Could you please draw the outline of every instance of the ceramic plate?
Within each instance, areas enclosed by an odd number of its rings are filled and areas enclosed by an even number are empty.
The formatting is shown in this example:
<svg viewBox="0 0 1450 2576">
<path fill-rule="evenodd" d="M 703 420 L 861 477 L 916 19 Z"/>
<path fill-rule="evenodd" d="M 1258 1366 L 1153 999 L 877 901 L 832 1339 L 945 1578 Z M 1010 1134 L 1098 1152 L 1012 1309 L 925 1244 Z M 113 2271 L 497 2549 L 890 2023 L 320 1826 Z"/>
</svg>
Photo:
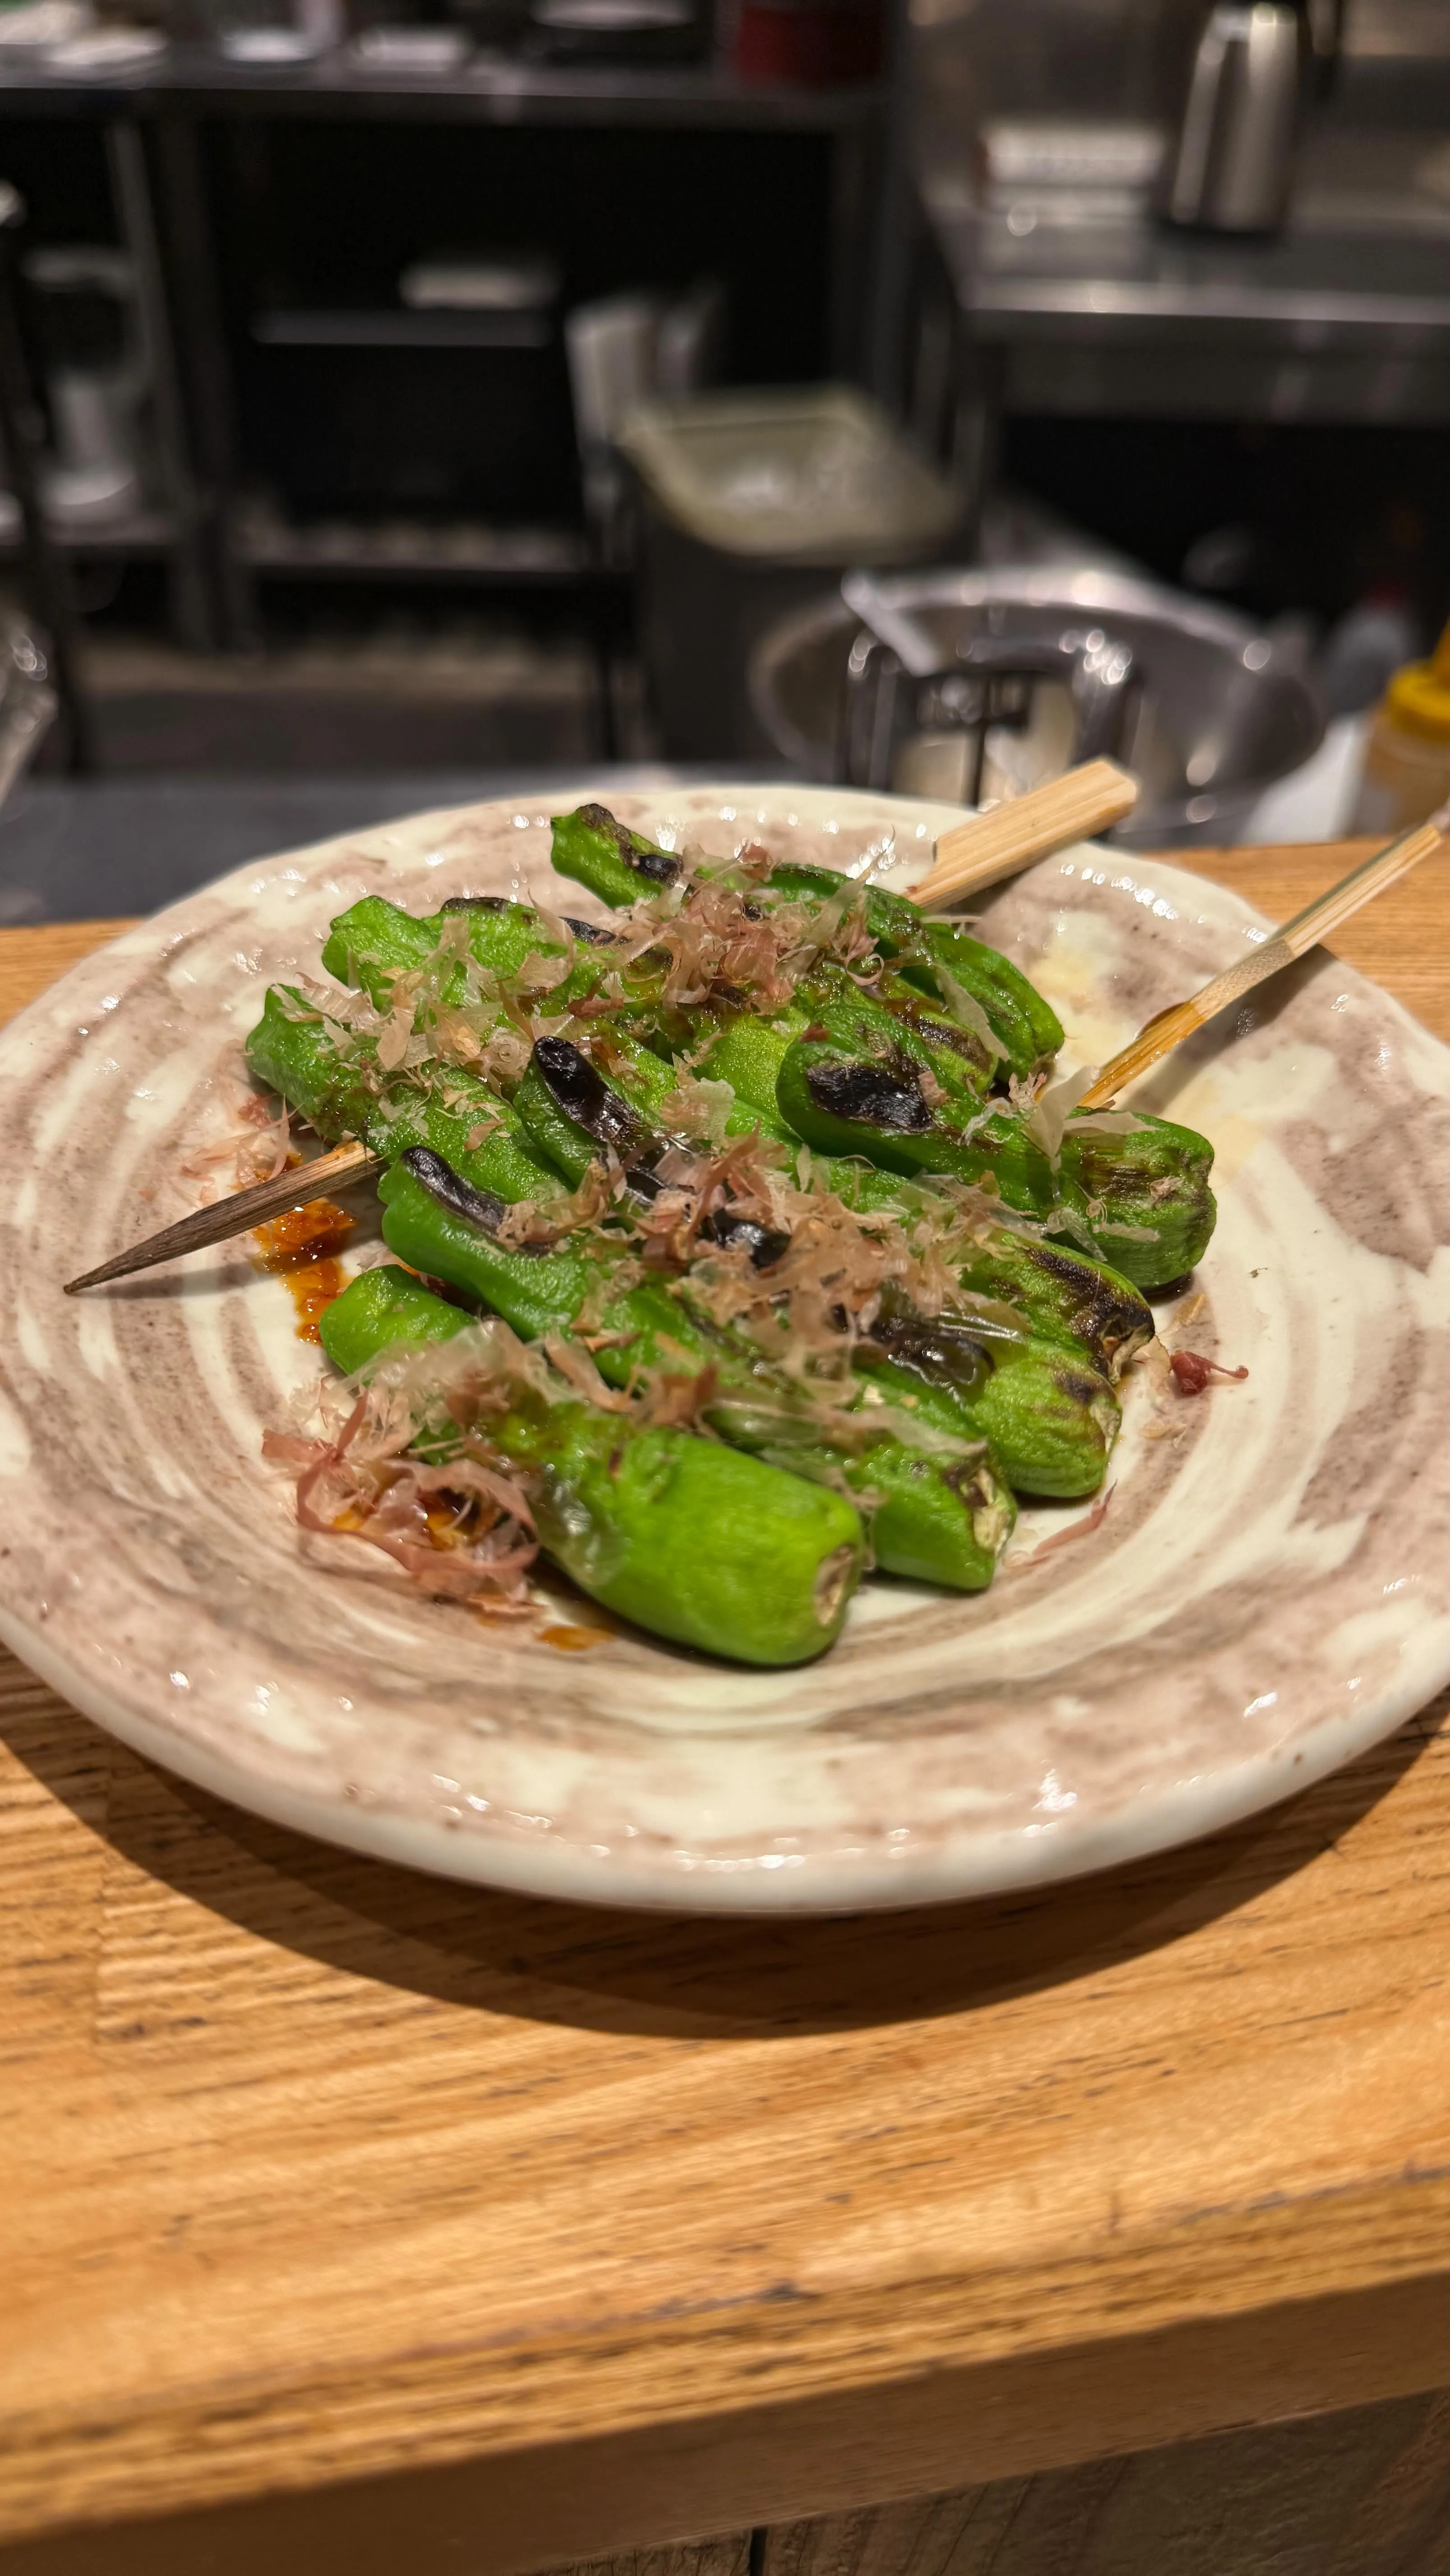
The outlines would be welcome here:
<svg viewBox="0 0 1450 2576">
<path fill-rule="evenodd" d="M 1167 1065 L 1134 1097 L 1207 1130 L 1217 1147 L 1221 1224 L 1191 1294 L 1159 1308 L 1161 1336 L 1251 1372 L 1184 1400 L 1160 1357 L 1131 1371 L 1107 1515 L 1046 1556 L 1041 1543 L 1085 1516 L 1064 1507 L 1025 1511 L 999 1581 L 978 1601 L 870 1581 L 831 1655 L 801 1672 L 743 1673 L 618 1632 L 577 1653 L 416 1596 L 357 1543 L 300 1537 L 287 1483 L 260 1461 L 261 1434 L 318 1369 L 284 1284 L 233 1247 L 71 1302 L 59 1283 L 195 1203 L 197 1158 L 236 1127 L 243 1039 L 269 979 L 316 967 L 329 916 L 374 889 L 421 911 L 461 891 L 556 892 L 543 813 L 492 805 L 430 816 L 246 868 L 168 910 L 75 969 L 0 1038 L 0 1088 L 10 1146 L 0 1321 L 0 1630 L 19 1654 L 96 1721 L 209 1789 L 296 1826 L 436 1871 L 572 1897 L 724 1910 L 896 1906 L 1065 1877 L 1190 1837 L 1285 1795 L 1396 1726 L 1450 1676 L 1450 1055 L 1380 991 L 1321 955 Z M 1054 998 L 1076 1062 L 1100 1062 L 1150 1014 L 1241 954 L 1264 927 L 1236 898 L 1157 862 L 1080 849 L 1041 866 L 990 902 L 990 933 Z M 910 885 L 947 810 L 826 790 L 740 789 L 617 799 L 630 822 L 722 853 L 748 837 Z"/>
</svg>

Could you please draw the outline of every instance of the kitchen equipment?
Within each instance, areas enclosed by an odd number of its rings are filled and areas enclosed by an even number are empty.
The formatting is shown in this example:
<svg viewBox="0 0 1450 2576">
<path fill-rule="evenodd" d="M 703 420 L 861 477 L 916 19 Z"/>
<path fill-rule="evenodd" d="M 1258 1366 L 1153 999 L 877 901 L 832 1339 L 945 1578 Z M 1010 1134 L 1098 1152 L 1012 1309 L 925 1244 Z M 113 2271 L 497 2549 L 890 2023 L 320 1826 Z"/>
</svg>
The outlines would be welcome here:
<svg viewBox="0 0 1450 2576">
<path fill-rule="evenodd" d="M 961 503 L 955 487 L 911 448 L 881 409 L 847 387 L 821 386 L 722 392 L 680 404 L 643 406 L 618 434 L 641 488 L 640 624 L 648 678 L 668 757 L 758 756 L 766 744 L 746 683 L 751 654 L 766 629 L 787 609 L 838 583 L 848 566 L 906 565 L 938 550 L 960 523 Z"/>
<path fill-rule="evenodd" d="M 909 700 L 901 685 L 891 716 L 890 785 L 965 802 L 984 726 L 974 687 L 985 677 L 1000 691 L 985 726 L 980 787 L 985 796 L 1011 796 L 1057 774 L 1083 755 L 1082 699 L 1073 682 L 1095 659 L 1109 673 L 1119 653 L 1131 654 L 1131 685 L 1104 688 L 1123 713 L 1115 742 L 1097 742 L 1141 779 L 1141 804 L 1112 837 L 1131 847 L 1233 839 L 1263 788 L 1310 758 L 1324 736 L 1324 712 L 1304 672 L 1244 618 L 1130 576 L 1061 564 L 932 571 L 881 577 L 880 588 L 935 636 L 943 671 L 961 676 L 959 702 Z M 761 637 L 749 665 L 750 698 L 765 737 L 796 773 L 824 780 L 849 778 L 852 655 L 872 653 L 849 606 L 837 595 L 800 608 Z M 987 646 L 1052 662 L 1049 675 L 1011 679 L 973 669 L 972 655 Z"/>
<path fill-rule="evenodd" d="M 52 457 L 41 473 L 46 514 L 57 527 L 74 532 L 115 524 L 136 510 L 143 497 L 140 413 L 148 389 L 136 315 L 134 271 L 128 257 L 107 247 L 36 248 L 23 262 L 38 321 L 52 436 Z"/>
<path fill-rule="evenodd" d="M 1290 193 L 1296 121 L 1310 41 L 1302 0 L 1215 0 L 1198 41 L 1178 145 L 1169 165 L 1163 211 L 1177 224 L 1231 232 L 1273 231 L 1282 222 Z"/>
<path fill-rule="evenodd" d="M 708 0 L 531 0 L 524 40 L 526 51 L 560 62 L 688 61 L 697 58 L 710 44 L 711 18 Z"/>
<path fill-rule="evenodd" d="M 843 771 L 852 784 L 881 787 L 890 783 L 901 733 L 969 735 L 974 746 L 961 791 L 965 802 L 981 802 L 989 736 L 994 730 L 1020 732 L 1031 718 L 1034 682 L 1066 680 L 1072 700 L 1072 760 L 1086 762 L 1119 749 L 1130 712 L 1134 665 L 1130 647 L 1099 629 L 1068 629 L 1054 641 L 979 635 L 960 646 L 953 662 L 941 667 L 917 654 L 907 663 L 894 636 L 873 627 L 871 635 L 857 638 L 848 663 Z M 842 598 L 854 606 L 846 583 Z"/>
</svg>

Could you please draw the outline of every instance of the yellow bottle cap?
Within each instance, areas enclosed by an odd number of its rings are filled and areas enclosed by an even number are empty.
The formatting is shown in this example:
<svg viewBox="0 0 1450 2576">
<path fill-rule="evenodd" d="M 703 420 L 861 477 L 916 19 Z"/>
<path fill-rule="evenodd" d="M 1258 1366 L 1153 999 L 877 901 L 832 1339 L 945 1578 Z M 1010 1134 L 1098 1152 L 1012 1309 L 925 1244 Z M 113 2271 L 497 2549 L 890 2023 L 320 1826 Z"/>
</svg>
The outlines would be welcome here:
<svg viewBox="0 0 1450 2576">
<path fill-rule="evenodd" d="M 1383 708 L 1392 723 L 1405 731 L 1435 742 L 1450 742 L 1450 626 L 1446 626 L 1432 659 L 1403 666 L 1389 681 Z"/>
</svg>

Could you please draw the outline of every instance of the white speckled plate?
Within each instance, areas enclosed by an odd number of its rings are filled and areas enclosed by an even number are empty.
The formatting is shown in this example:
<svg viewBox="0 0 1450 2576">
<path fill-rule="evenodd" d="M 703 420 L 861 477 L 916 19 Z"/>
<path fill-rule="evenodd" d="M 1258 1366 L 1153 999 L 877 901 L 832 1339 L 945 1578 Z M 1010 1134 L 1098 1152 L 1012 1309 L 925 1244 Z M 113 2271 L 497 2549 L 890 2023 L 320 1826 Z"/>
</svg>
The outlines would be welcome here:
<svg viewBox="0 0 1450 2576">
<path fill-rule="evenodd" d="M 1324 1773 L 1397 1724 L 1450 1676 L 1450 1055 L 1378 989 L 1321 955 L 1164 1067 L 1136 1097 L 1205 1129 L 1216 1143 L 1222 1216 L 1191 1310 L 1161 1309 L 1162 1333 L 1249 1367 L 1249 1379 L 1181 1400 L 1159 1363 L 1132 1372 L 1111 1507 L 1100 1528 L 1031 1565 L 1022 1562 L 1070 1511 L 1028 1511 L 993 1592 L 972 1602 L 871 1581 L 830 1657 L 803 1672 L 746 1674 L 622 1633 L 577 1654 L 418 1597 L 355 1543 L 300 1538 L 287 1484 L 260 1463 L 261 1433 L 320 1362 L 296 1337 L 288 1289 L 230 1249 L 70 1302 L 59 1283 L 195 1201 L 180 1167 L 235 1121 L 243 1038 L 269 979 L 316 965 L 328 918 L 366 889 L 427 909 L 452 892 L 552 888 L 545 817 L 489 806 L 408 822 L 237 871 L 80 965 L 0 1037 L 0 1092 L 10 1144 L 0 1328 L 0 1633 L 78 1706 L 139 1749 L 239 1803 L 314 1832 L 438 1871 L 573 1897 L 726 1910 L 894 1906 L 1067 1876 L 1197 1835 Z M 1239 954 L 1262 927 L 1237 899 L 1155 861 L 1081 850 L 1044 865 L 991 902 L 991 933 L 1058 1003 L 1077 1062 L 1100 1061 L 1151 1013 Z M 849 865 L 874 847 L 906 886 L 950 814 L 903 800 L 773 788 L 618 799 L 632 822 L 722 850 L 749 836 Z"/>
</svg>

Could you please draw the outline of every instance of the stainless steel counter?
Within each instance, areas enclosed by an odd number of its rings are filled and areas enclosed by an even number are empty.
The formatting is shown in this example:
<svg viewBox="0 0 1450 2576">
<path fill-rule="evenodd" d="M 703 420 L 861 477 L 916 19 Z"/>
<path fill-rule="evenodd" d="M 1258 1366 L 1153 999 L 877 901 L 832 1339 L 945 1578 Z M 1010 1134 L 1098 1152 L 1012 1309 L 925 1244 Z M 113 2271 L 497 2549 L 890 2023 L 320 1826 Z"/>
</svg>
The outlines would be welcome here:
<svg viewBox="0 0 1450 2576">
<path fill-rule="evenodd" d="M 926 179 L 922 200 L 968 339 L 1004 410 L 1029 413 L 1355 422 L 1450 422 L 1450 194 L 1413 184 L 1414 169 L 1430 162 L 1426 137 L 1341 137 L 1336 153 L 1308 169 L 1284 234 L 1262 241 L 1177 233 L 1144 214 L 1102 219 L 1089 206 L 1045 208 L 1029 199 L 983 213 L 954 173 Z"/>
</svg>

